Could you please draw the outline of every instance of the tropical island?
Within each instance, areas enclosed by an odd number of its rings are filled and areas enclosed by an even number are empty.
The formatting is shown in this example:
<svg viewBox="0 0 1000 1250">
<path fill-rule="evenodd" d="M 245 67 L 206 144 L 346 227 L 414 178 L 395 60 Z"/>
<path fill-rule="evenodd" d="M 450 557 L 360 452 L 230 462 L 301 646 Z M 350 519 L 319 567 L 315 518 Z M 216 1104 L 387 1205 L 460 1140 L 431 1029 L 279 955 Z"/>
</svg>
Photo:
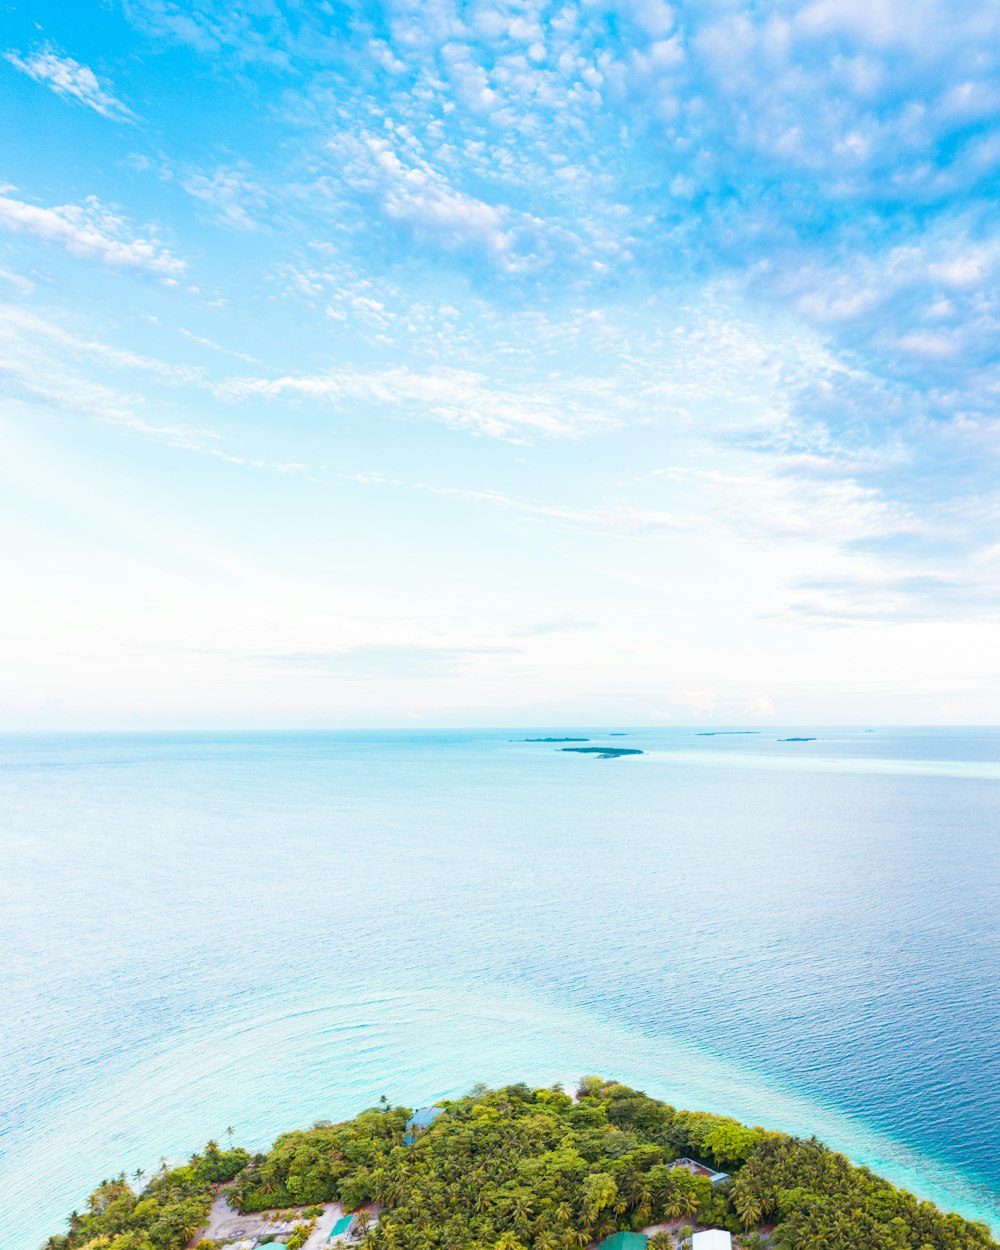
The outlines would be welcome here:
<svg viewBox="0 0 1000 1250">
<path fill-rule="evenodd" d="M 84 1212 L 70 1215 L 68 1232 L 50 1237 L 45 1250 L 217 1250 L 225 1246 L 331 1250 L 351 1243 L 369 1250 L 583 1250 L 588 1246 L 672 1248 L 724 1245 L 764 1250 L 998 1250 L 987 1228 L 922 1201 L 823 1145 L 715 1115 L 676 1109 L 625 1085 L 591 1076 L 571 1095 L 559 1087 L 533 1089 L 521 1083 L 494 1090 L 476 1086 L 467 1096 L 416 1112 L 385 1100 L 349 1121 L 283 1133 L 268 1152 L 254 1153 L 212 1142 L 180 1168 L 163 1165 L 147 1181 L 139 1168 L 130 1183 L 123 1172 L 97 1186 Z"/>
<path fill-rule="evenodd" d="M 584 737 L 539 737 L 537 738 L 528 738 L 521 740 L 526 743 L 560 743 L 571 742 L 575 743 L 582 742 L 589 742 L 591 739 Z"/>
<path fill-rule="evenodd" d="M 636 748 L 630 748 L 607 746 L 593 746 L 591 747 L 566 747 L 560 748 L 566 752 L 593 755 L 600 759 L 613 759 L 628 756 L 646 754 L 643 750 Z"/>
</svg>

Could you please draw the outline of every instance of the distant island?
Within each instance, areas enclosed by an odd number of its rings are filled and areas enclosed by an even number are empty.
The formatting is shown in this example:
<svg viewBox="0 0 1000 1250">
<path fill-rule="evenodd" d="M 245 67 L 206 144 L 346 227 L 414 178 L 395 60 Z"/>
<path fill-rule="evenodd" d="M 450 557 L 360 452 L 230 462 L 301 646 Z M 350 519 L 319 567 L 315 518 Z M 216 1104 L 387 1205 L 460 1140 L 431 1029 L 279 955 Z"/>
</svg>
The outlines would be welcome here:
<svg viewBox="0 0 1000 1250">
<path fill-rule="evenodd" d="M 646 753 L 642 750 L 637 748 L 627 748 L 600 746 L 590 747 L 563 747 L 561 751 L 594 755 L 599 759 L 610 759 L 633 755 L 642 755 Z"/>
<path fill-rule="evenodd" d="M 584 737 L 540 737 L 538 738 L 528 738 L 521 740 L 526 743 L 554 743 L 577 742 L 589 742 L 591 739 Z"/>
<path fill-rule="evenodd" d="M 791 742 L 810 742 L 818 740 L 816 737 L 789 737 L 787 738 L 778 739 L 778 741 L 786 743 Z"/>
<path fill-rule="evenodd" d="M 694 736 L 704 736 L 708 737 L 721 736 L 738 736 L 757 735 L 762 731 L 699 731 Z"/>
<path fill-rule="evenodd" d="M 577 1250 L 597 1244 L 624 1249 L 690 1250 L 693 1233 L 715 1229 L 710 1245 L 779 1250 L 999 1250 L 987 1227 L 944 1212 L 849 1161 L 814 1138 L 805 1140 L 704 1112 L 678 1110 L 625 1085 L 590 1075 L 573 1091 L 516 1084 L 493 1090 L 477 1085 L 469 1095 L 418 1110 L 382 1102 L 345 1123 L 317 1122 L 312 1128 L 281 1133 L 270 1150 L 254 1153 L 213 1141 L 181 1167 L 162 1165 L 146 1179 L 141 1168 L 103 1180 L 65 1232 L 50 1237 L 44 1250 L 215 1250 L 230 1245 L 247 1250 L 336 1250 L 351 1244 L 370 1250 Z"/>
</svg>

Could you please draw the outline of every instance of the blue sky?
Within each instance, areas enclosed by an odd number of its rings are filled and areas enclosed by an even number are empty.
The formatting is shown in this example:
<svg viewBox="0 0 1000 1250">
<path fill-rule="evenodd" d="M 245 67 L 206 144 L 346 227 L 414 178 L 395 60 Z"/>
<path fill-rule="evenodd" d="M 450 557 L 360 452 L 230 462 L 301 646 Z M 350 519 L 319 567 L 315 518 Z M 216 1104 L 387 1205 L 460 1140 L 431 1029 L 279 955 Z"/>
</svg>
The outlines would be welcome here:
<svg viewBox="0 0 1000 1250">
<path fill-rule="evenodd" d="M 132 0 L 74 4 L 7 4 L 0 39 L 0 383 L 3 726 L 906 722 L 995 722 L 1000 699 L 999 351 L 1000 5 L 886 0 L 792 3 L 325 3 Z"/>
</svg>

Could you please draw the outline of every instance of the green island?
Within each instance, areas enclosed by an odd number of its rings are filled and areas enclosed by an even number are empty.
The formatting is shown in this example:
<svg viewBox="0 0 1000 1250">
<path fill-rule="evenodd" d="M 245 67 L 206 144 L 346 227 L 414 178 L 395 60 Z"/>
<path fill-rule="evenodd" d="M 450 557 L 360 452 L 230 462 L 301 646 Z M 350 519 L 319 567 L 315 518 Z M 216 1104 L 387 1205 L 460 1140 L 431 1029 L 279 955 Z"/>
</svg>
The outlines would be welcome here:
<svg viewBox="0 0 1000 1250">
<path fill-rule="evenodd" d="M 636 748 L 630 748 L 606 746 L 593 746 L 591 747 L 564 747 L 560 749 L 566 752 L 593 755 L 600 759 L 613 759 L 626 756 L 646 754 L 643 750 Z"/>
<path fill-rule="evenodd" d="M 68 1232 L 50 1237 L 45 1250 L 214 1250 L 221 1245 L 326 1248 L 354 1244 L 377 1250 L 577 1250 L 590 1246 L 670 1248 L 723 1244 L 754 1250 L 998 1250 L 987 1228 L 922 1201 L 823 1145 L 707 1113 L 679 1111 L 626 1085 L 585 1076 L 572 1097 L 559 1087 L 532 1089 L 522 1083 L 494 1090 L 476 1086 L 467 1096 L 415 1113 L 386 1101 L 344 1123 L 319 1122 L 310 1129 L 283 1133 L 266 1154 L 209 1144 L 180 1168 L 164 1163 L 144 1184 L 142 1170 L 101 1182 L 83 1211 L 70 1215 Z"/>
</svg>

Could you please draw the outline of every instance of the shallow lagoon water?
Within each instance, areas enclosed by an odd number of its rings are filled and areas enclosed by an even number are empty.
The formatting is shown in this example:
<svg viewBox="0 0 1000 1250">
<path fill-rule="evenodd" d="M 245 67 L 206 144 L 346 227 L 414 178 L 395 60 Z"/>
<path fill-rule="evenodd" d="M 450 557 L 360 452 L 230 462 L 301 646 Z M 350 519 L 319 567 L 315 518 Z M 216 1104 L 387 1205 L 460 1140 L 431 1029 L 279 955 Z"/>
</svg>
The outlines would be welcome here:
<svg viewBox="0 0 1000 1250">
<path fill-rule="evenodd" d="M 0 969 L 5 1025 L 0 1043 L 0 1247 L 33 1250 L 104 1175 L 185 1154 L 233 1124 L 239 1141 L 262 1146 L 282 1129 L 348 1115 L 382 1095 L 410 1104 L 465 1090 L 477 1080 L 570 1080 L 589 1070 L 618 1076 L 672 1101 L 822 1137 L 916 1191 L 1000 1228 L 1000 1168 L 993 1142 L 1000 1111 L 1000 829 L 1000 734 L 995 731 L 832 731 L 799 726 L 744 736 L 697 737 L 693 730 L 635 731 L 610 743 L 643 747 L 646 756 L 603 761 L 520 740 L 528 731 L 274 735 L 67 735 L 0 739 L 0 801 L 5 872 L 0 888 Z M 818 741 L 778 743 L 796 733 Z"/>
</svg>

